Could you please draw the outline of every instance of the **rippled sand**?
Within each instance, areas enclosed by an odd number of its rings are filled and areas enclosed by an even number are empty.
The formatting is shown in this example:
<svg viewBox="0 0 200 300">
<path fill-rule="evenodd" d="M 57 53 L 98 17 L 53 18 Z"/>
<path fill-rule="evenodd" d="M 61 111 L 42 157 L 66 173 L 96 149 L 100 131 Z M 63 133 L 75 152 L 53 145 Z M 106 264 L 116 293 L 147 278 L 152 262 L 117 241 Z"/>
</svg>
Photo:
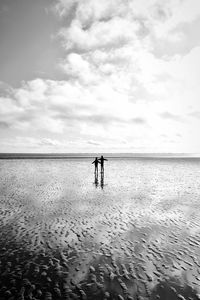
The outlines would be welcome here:
<svg viewBox="0 0 200 300">
<path fill-rule="evenodd" d="M 111 160 L 106 163 L 104 186 L 94 184 L 93 166 L 90 160 L 58 160 L 0 160 L 0 299 L 94 299 L 200 299 L 200 159 L 153 159 Z"/>
</svg>

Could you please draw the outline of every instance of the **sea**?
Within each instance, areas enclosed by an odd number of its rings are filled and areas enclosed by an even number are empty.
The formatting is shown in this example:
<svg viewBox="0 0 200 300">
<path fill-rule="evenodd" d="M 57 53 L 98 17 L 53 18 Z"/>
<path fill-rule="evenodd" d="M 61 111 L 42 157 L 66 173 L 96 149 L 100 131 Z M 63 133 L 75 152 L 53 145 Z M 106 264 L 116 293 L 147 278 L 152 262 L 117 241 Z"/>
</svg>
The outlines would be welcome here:
<svg viewBox="0 0 200 300">
<path fill-rule="evenodd" d="M 0 251 L 1 266 L 0 285 L 0 297 L 7 299 L 6 291 L 10 289 L 14 297 L 23 290 L 27 298 L 30 291 L 30 285 L 33 286 L 32 295 L 39 299 L 64 299 L 67 293 L 71 299 L 115 299 L 184 299 L 196 299 L 200 292 L 199 276 L 200 268 L 200 158 L 183 155 L 141 155 L 103 154 L 106 158 L 103 175 L 99 165 L 98 176 L 95 176 L 93 160 L 98 154 L 76 155 L 12 154 L 1 154 L 0 165 Z M 15 279 L 15 290 L 13 286 L 13 279 Z"/>
</svg>

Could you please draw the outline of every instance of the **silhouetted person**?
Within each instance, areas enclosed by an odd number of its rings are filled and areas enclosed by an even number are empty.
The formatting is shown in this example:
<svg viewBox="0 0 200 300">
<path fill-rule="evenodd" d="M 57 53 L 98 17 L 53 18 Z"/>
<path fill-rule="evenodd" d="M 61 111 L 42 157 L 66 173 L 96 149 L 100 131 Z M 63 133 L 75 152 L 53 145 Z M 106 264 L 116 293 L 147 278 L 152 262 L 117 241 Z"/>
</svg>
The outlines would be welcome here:
<svg viewBox="0 0 200 300">
<path fill-rule="evenodd" d="M 91 163 L 94 164 L 95 168 L 95 182 L 98 181 L 98 166 L 99 162 L 97 156 L 94 161 Z"/>
<path fill-rule="evenodd" d="M 98 160 L 101 165 L 101 173 L 104 173 L 104 161 L 107 161 L 107 159 L 105 159 L 102 155 L 101 158 L 98 159 Z"/>
</svg>

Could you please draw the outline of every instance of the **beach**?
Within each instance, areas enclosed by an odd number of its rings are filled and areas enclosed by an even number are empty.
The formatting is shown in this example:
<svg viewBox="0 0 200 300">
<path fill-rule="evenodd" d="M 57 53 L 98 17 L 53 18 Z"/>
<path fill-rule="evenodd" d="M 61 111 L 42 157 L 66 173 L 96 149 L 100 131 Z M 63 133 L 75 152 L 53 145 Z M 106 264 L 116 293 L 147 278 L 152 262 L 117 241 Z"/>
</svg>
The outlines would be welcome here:
<svg viewBox="0 0 200 300">
<path fill-rule="evenodd" d="M 98 184 L 94 184 L 94 167 L 91 159 L 82 157 L 74 159 L 4 159 L 0 160 L 0 292 L 0 299 L 95 299 L 200 299 L 200 158 L 112 158 L 105 162 L 104 182 L 99 179 Z"/>
</svg>

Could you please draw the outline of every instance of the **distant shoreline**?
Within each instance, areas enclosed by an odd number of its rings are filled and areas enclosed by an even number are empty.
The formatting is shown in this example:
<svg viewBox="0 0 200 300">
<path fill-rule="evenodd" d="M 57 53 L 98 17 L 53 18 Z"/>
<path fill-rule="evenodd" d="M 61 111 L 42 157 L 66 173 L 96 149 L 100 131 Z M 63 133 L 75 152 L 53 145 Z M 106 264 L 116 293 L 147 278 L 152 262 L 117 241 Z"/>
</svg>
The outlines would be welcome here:
<svg viewBox="0 0 200 300">
<path fill-rule="evenodd" d="M 173 158 L 189 158 L 187 159 L 196 158 L 200 158 L 200 154 L 168 153 L 0 153 L 0 159 L 80 159 L 93 158 L 97 156 L 103 155 L 108 158 L 113 159 L 135 159 L 142 158 L 147 159 L 158 158 L 164 158 L 168 159 Z"/>
</svg>

